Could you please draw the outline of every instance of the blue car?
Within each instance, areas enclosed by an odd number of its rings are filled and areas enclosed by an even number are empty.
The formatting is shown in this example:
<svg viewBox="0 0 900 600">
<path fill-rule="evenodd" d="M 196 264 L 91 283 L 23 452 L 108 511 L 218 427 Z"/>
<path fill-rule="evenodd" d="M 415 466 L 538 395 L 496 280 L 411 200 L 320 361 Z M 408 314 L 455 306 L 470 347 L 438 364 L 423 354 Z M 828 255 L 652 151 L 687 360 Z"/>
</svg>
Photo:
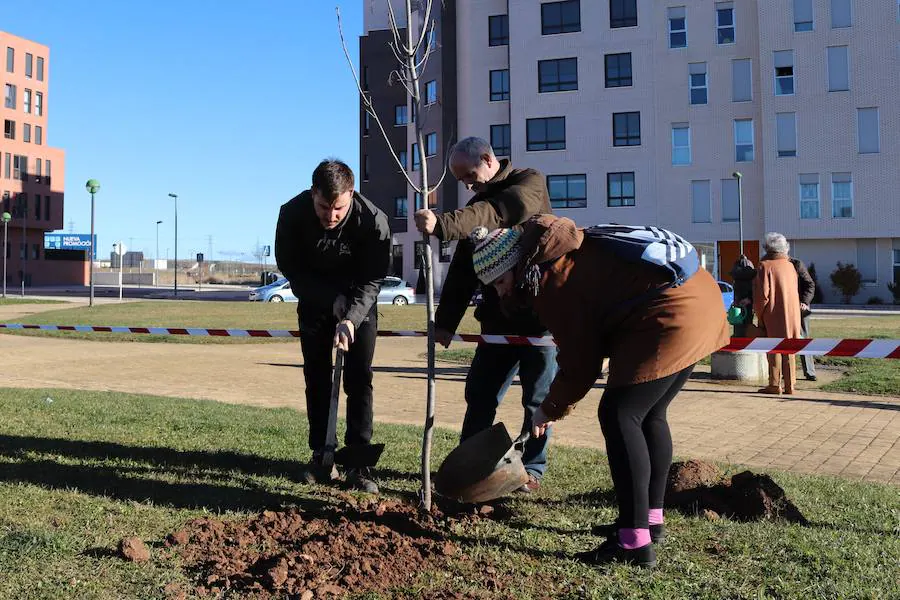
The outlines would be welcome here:
<svg viewBox="0 0 900 600">
<path fill-rule="evenodd" d="M 719 288 L 722 294 L 723 301 L 726 312 L 730 308 L 734 301 L 734 289 L 732 285 L 726 282 L 718 281 Z"/>
<path fill-rule="evenodd" d="M 253 289 L 249 295 L 249 301 L 272 302 L 298 302 L 297 297 L 292 293 L 290 281 L 283 277 L 270 284 Z"/>
</svg>

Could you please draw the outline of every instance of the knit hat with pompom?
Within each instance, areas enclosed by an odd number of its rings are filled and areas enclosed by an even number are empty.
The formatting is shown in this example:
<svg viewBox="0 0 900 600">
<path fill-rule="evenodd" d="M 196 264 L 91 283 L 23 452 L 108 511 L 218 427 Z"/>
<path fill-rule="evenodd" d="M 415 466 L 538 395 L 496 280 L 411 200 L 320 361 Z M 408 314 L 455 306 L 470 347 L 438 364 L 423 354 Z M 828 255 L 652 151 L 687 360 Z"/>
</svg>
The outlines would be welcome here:
<svg viewBox="0 0 900 600">
<path fill-rule="evenodd" d="M 490 232 L 484 227 L 478 227 L 468 236 L 474 247 L 473 257 L 474 269 L 477 276 L 482 283 L 489 285 L 508 271 L 514 268 L 522 257 L 523 251 L 521 240 L 522 234 L 518 229 L 496 229 Z"/>
</svg>

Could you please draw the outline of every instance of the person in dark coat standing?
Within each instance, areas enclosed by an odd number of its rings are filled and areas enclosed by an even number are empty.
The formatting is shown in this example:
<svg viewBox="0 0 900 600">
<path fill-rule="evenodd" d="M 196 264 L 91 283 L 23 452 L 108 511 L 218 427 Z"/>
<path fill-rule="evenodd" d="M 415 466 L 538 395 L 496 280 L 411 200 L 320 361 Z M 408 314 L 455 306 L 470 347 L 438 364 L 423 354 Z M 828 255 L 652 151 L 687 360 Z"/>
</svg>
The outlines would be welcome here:
<svg viewBox="0 0 900 600">
<path fill-rule="evenodd" d="M 347 395 L 345 445 L 369 445 L 373 431 L 373 360 L 377 331 L 377 297 L 390 265 L 391 235 L 386 215 L 354 189 L 353 171 L 342 161 L 326 160 L 319 164 L 312 175 L 312 187 L 282 205 L 278 219 L 275 244 L 276 261 L 299 301 L 298 312 L 309 431 L 309 446 L 313 452 L 312 459 L 300 476 L 308 483 L 326 483 L 338 477 L 335 468 L 324 460 L 326 448 L 336 448 L 336 432 L 328 430 L 333 368 L 332 353 L 335 347 L 345 352 L 344 385 Z M 379 491 L 368 469 L 347 469 L 346 482 L 353 487 L 373 494 Z"/>
<path fill-rule="evenodd" d="M 798 279 L 798 288 L 800 299 L 801 321 L 801 334 L 803 338 L 809 338 L 810 334 L 809 322 L 811 313 L 811 306 L 815 293 L 815 283 L 805 265 L 800 259 L 791 257 L 790 261 L 793 265 L 797 273 Z M 801 363 L 805 378 L 810 381 L 816 381 L 817 378 L 815 370 L 814 357 L 810 355 L 801 355 Z"/>
</svg>

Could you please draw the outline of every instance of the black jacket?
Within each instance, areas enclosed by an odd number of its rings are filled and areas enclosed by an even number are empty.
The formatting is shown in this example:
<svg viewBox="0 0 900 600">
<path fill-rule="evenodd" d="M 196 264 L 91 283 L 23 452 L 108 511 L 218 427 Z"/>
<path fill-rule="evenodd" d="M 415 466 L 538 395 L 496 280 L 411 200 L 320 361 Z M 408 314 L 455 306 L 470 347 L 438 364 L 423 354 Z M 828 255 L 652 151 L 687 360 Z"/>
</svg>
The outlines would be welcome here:
<svg viewBox="0 0 900 600">
<path fill-rule="evenodd" d="M 308 189 L 281 206 L 276 230 L 275 255 L 278 267 L 291 284 L 292 290 L 299 300 L 298 310 L 326 311 L 330 313 L 337 295 L 346 295 L 349 309 L 344 317 L 358 327 L 369 313 L 376 302 L 383 278 L 387 275 L 390 263 L 391 233 L 386 215 L 373 204 L 358 193 L 354 193 L 352 206 L 344 220 L 334 230 L 327 230 L 322 227 L 315 211 L 311 193 Z"/>
<path fill-rule="evenodd" d="M 490 229 L 520 225 L 536 214 L 550 214 L 551 210 L 545 178 L 540 172 L 533 169 L 514 169 L 508 160 L 500 160 L 500 170 L 489 183 L 486 190 L 473 196 L 465 208 L 439 215 L 435 233 L 442 241 L 459 240 L 445 279 L 435 317 L 436 328 L 455 332 L 479 284 L 472 260 L 473 248 L 467 237 L 475 227 L 484 226 Z M 502 310 L 500 300 L 493 286 L 482 286 L 483 300 L 475 312 L 476 319 L 481 323 L 482 332 L 488 334 L 541 335 L 547 331 L 531 309 L 522 309 L 518 314 L 508 314 Z"/>
<path fill-rule="evenodd" d="M 789 259 L 794 266 L 798 276 L 798 289 L 801 304 L 811 305 L 815 294 L 815 283 L 805 265 L 800 259 L 794 258 Z"/>
</svg>

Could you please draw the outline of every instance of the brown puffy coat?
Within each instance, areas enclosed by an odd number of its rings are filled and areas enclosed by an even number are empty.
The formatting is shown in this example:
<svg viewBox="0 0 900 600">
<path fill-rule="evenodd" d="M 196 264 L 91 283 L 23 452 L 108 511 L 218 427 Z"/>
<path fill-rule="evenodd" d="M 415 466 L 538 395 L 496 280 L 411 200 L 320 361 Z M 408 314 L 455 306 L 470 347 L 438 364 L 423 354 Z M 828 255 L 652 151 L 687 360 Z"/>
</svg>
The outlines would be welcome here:
<svg viewBox="0 0 900 600">
<path fill-rule="evenodd" d="M 649 265 L 626 262 L 606 249 L 599 240 L 588 237 L 570 219 L 541 215 L 525 224 L 523 242 L 526 254 L 516 273 L 521 282 L 529 264 L 542 265 L 542 272 L 534 305 L 542 322 L 549 328 L 558 345 L 558 373 L 541 408 L 552 421 L 562 417 L 592 388 L 600 373 L 603 357 L 610 358 L 608 387 L 617 387 L 651 381 L 674 374 L 692 365 L 728 343 L 729 336 L 721 294 L 714 279 L 702 269 L 681 286 L 669 289 L 645 303 L 617 311 L 617 306 L 666 283 L 669 277 L 661 270 Z"/>
<path fill-rule="evenodd" d="M 768 254 L 761 259 L 754 285 L 753 297 L 754 309 L 760 326 L 764 328 L 767 337 L 791 338 L 801 338 L 801 325 L 800 302 L 797 271 L 786 254 Z"/>
</svg>

